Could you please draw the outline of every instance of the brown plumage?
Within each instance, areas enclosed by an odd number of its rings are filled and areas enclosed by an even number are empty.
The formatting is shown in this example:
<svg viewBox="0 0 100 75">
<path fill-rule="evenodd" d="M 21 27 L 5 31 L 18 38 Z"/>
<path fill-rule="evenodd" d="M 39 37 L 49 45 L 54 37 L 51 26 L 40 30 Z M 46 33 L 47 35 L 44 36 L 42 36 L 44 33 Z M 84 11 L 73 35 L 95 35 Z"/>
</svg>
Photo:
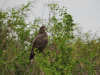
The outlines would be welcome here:
<svg viewBox="0 0 100 75">
<path fill-rule="evenodd" d="M 34 59 L 35 53 L 34 54 L 34 50 L 35 48 L 37 52 L 39 49 L 39 53 L 44 51 L 43 50 L 46 46 L 48 42 L 48 37 L 46 32 L 45 31 L 46 27 L 45 26 L 41 26 L 39 32 L 33 40 L 32 43 L 32 47 L 30 56 L 30 60 L 33 59 Z"/>
</svg>

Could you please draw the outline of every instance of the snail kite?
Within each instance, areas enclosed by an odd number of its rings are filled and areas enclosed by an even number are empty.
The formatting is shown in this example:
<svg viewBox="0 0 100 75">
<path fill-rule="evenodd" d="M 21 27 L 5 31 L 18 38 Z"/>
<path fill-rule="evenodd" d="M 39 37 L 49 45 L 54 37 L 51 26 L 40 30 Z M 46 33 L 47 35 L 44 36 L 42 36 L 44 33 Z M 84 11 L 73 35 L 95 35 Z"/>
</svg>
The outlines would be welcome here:
<svg viewBox="0 0 100 75">
<path fill-rule="evenodd" d="M 32 58 L 33 60 L 35 55 L 34 51 L 36 48 L 36 51 L 39 51 L 39 53 L 44 51 L 43 50 L 46 46 L 48 42 L 48 38 L 47 34 L 45 30 L 46 30 L 46 27 L 45 26 L 41 26 L 39 32 L 33 40 L 32 43 L 32 47 L 30 57 L 30 61 Z"/>
</svg>

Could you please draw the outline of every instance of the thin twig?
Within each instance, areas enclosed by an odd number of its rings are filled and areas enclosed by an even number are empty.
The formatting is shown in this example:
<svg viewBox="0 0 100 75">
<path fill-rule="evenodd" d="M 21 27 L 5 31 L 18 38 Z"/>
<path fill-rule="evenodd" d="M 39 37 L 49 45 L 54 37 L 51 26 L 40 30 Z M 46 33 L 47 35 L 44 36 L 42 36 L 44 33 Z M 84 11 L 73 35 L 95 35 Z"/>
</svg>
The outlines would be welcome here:
<svg viewBox="0 0 100 75">
<path fill-rule="evenodd" d="M 11 71 L 12 75 L 16 75 L 15 74 L 13 70 Z"/>
<path fill-rule="evenodd" d="M 15 63 L 19 68 L 21 71 L 25 72 L 22 67 L 23 66 L 19 66 L 19 64 Z"/>
<path fill-rule="evenodd" d="M 29 68 L 26 63 L 24 57 L 23 60 L 27 69 L 25 73 L 23 74 L 26 75 L 27 71 L 29 74 L 30 75 Z"/>
<path fill-rule="evenodd" d="M 4 6 L 7 1 L 8 0 L 6 0 L 2 7 L 1 12 Z"/>
<path fill-rule="evenodd" d="M 43 3 L 47 4 L 49 3 L 44 2 L 41 0 Z"/>
<path fill-rule="evenodd" d="M 30 10 L 32 14 L 33 14 L 36 19 L 37 19 L 33 12 Z"/>
<path fill-rule="evenodd" d="M 93 38 L 91 39 L 93 39 L 100 28 L 100 26 L 94 34 Z"/>
<path fill-rule="evenodd" d="M 44 12 L 47 7 L 45 8 L 44 9 L 42 13 L 42 26 L 43 24 L 43 16 Z"/>
</svg>

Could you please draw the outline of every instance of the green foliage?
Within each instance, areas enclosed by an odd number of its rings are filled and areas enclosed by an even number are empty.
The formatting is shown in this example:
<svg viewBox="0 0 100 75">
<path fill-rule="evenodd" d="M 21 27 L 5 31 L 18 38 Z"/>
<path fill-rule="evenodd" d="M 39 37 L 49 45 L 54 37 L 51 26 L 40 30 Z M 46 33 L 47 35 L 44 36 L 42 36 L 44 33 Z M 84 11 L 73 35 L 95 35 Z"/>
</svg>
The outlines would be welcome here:
<svg viewBox="0 0 100 75">
<path fill-rule="evenodd" d="M 28 11 L 30 11 L 32 4 L 32 2 L 28 2 L 28 4 L 27 5 L 23 5 L 19 8 L 15 7 L 5 11 L 6 12 L 2 11 L 0 13 L 0 75 L 13 75 L 11 74 L 20 75 L 34 75 L 32 74 L 39 75 L 63 75 L 93 75 L 100 74 L 99 68 L 100 66 L 100 62 L 99 64 L 100 58 L 99 54 L 100 52 L 100 41 L 98 38 L 97 42 L 95 39 L 89 40 L 90 35 L 88 33 L 83 36 L 87 39 L 83 41 L 83 37 L 78 37 L 80 36 L 75 37 L 73 34 L 75 24 L 73 22 L 72 16 L 66 12 L 67 8 L 64 7 L 62 8 L 61 9 L 57 3 L 51 4 L 46 4 L 46 7 L 49 7 L 51 12 L 50 14 L 53 14 L 53 16 L 49 16 L 49 22 L 47 28 L 48 26 L 48 33 L 52 33 L 49 35 L 49 41 L 48 45 L 44 51 L 46 51 L 44 53 L 40 53 L 36 52 L 35 58 L 34 61 L 30 62 L 29 59 L 30 54 L 31 50 L 31 45 L 30 43 L 37 33 L 40 26 L 38 25 L 42 23 L 42 22 L 41 18 L 37 18 L 35 19 L 33 24 L 31 26 L 30 23 L 26 23 L 26 18 L 28 18 Z M 31 34 L 29 33 L 33 31 L 36 31 Z"/>
</svg>

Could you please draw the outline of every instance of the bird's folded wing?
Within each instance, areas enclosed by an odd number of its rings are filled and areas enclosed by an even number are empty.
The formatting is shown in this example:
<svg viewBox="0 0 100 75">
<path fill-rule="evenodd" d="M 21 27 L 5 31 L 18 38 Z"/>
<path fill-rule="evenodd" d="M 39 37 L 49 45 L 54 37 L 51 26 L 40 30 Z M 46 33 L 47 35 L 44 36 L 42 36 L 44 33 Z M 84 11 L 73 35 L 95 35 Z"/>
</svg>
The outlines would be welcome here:
<svg viewBox="0 0 100 75">
<path fill-rule="evenodd" d="M 44 36 L 45 38 L 44 34 L 38 34 L 33 40 L 31 45 L 33 45 L 37 42 L 41 41 Z"/>
</svg>

